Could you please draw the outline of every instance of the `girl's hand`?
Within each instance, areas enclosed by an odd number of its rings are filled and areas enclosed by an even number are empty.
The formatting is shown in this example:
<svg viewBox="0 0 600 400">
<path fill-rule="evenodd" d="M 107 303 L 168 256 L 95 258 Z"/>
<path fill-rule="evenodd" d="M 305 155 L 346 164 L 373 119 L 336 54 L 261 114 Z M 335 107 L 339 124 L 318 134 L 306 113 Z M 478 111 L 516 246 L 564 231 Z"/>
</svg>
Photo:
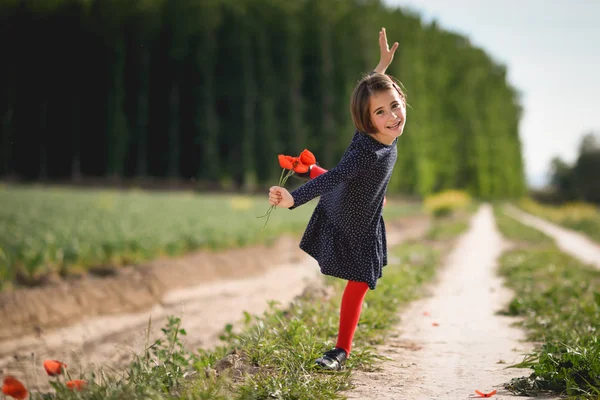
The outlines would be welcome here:
<svg viewBox="0 0 600 400">
<path fill-rule="evenodd" d="M 394 54 L 398 47 L 399 43 L 395 41 L 391 49 L 389 48 L 385 28 L 382 28 L 379 33 L 380 60 L 380 61 L 375 70 L 377 72 L 383 74 L 389 66 L 393 60 Z"/>
<path fill-rule="evenodd" d="M 293 198 L 287 189 L 277 186 L 272 186 L 269 191 L 269 201 L 270 205 L 273 205 L 284 208 L 289 208 L 293 206 L 294 202 Z"/>
</svg>

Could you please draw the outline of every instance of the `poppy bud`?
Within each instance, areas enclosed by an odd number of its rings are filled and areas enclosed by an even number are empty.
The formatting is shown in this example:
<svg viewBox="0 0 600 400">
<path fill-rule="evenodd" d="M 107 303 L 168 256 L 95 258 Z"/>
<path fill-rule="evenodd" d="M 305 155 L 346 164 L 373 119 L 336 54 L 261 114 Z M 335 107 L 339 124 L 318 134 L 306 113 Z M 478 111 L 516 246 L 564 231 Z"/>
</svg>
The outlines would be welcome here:
<svg viewBox="0 0 600 400">
<path fill-rule="evenodd" d="M 15 399 L 19 400 L 23 400 L 27 398 L 28 392 L 24 385 L 18 380 L 11 376 L 5 376 L 2 388 L 2 393 Z"/>
<path fill-rule="evenodd" d="M 316 159 L 312 152 L 311 153 L 308 149 L 304 149 L 306 150 L 303 150 L 299 157 L 301 163 L 307 166 L 310 166 L 316 164 Z"/>
<path fill-rule="evenodd" d="M 66 385 L 69 389 L 79 391 L 83 390 L 87 385 L 87 382 L 84 380 L 71 380 L 66 383 Z"/>
<path fill-rule="evenodd" d="M 67 365 L 59 361 L 55 360 L 46 360 L 43 364 L 46 371 L 49 376 L 57 376 L 61 374 L 63 369 L 63 368 L 67 367 Z"/>
</svg>

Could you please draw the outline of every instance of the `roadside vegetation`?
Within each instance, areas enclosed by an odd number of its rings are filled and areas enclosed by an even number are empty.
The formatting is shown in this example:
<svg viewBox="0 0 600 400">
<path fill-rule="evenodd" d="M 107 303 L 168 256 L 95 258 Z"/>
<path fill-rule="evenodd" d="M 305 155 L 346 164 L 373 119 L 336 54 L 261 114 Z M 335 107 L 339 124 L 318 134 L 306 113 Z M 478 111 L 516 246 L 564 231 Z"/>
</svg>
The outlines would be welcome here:
<svg viewBox="0 0 600 400">
<path fill-rule="evenodd" d="M 163 328 L 164 337 L 156 342 L 147 344 L 128 367 L 119 372 L 96 369 L 76 375 L 51 377 L 54 389 L 53 393 L 32 393 L 32 399 L 233 399 L 342 399 L 344 390 L 349 389 L 351 373 L 355 369 L 371 369 L 377 359 L 372 346 L 379 344 L 396 322 L 398 309 L 420 295 L 424 284 L 431 280 L 444 255 L 451 249 L 453 241 L 468 225 L 465 221 L 471 215 L 467 212 L 457 212 L 450 216 L 435 218 L 431 225 L 431 232 L 447 232 L 441 239 L 422 239 L 404 243 L 390 250 L 390 264 L 385 267 L 385 275 L 375 290 L 368 293 L 355 339 L 355 349 L 345 369 L 341 372 L 327 373 L 313 369 L 314 360 L 334 344 L 338 326 L 339 304 L 344 281 L 333 279 L 325 279 L 298 298 L 289 307 L 273 303 L 263 315 L 245 314 L 245 325 L 240 332 L 234 332 L 231 325 L 225 326 L 222 336 L 222 345 L 215 349 L 191 351 L 183 346 L 186 332 L 181 327 L 181 319 L 172 316 L 169 324 Z M 79 387 L 67 383 L 75 380 L 83 382 Z"/>
<path fill-rule="evenodd" d="M 505 237 L 516 245 L 501 257 L 500 273 L 506 278 L 508 286 L 516 292 L 505 313 L 522 318 L 521 326 L 526 329 L 528 340 L 537 344 L 536 348 L 514 367 L 530 370 L 528 375 L 505 384 L 508 389 L 519 395 L 535 395 L 543 393 L 553 393 L 580 399 L 597 399 L 600 395 L 600 341 L 598 337 L 600 326 L 600 295 L 597 289 L 600 285 L 600 271 L 573 258 L 558 250 L 552 239 L 531 227 L 522 224 L 504 213 L 501 206 L 496 206 L 495 211 L 498 226 Z"/>
</svg>

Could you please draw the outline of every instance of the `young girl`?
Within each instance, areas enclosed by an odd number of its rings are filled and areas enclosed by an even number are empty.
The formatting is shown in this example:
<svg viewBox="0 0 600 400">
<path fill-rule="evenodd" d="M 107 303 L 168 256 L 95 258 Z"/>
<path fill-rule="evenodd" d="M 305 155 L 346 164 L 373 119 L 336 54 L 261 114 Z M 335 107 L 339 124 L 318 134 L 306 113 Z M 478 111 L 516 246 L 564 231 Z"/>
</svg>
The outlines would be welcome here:
<svg viewBox="0 0 600 400">
<path fill-rule="evenodd" d="M 375 70 L 359 82 L 353 92 L 351 100 L 351 114 L 357 131 L 337 167 L 316 176 L 311 169 L 310 180 L 291 193 L 281 186 L 270 187 L 269 204 L 293 210 L 316 197 L 321 196 L 300 243 L 300 248 L 316 259 L 323 274 L 349 280 L 342 296 L 337 346 L 315 361 L 317 365 L 326 369 L 336 370 L 341 369 L 350 353 L 353 338 L 366 292 L 370 289 L 375 289 L 377 280 L 382 277 L 382 269 L 387 263 L 386 233 L 382 213 L 385 194 L 397 156 L 396 139 L 402 134 L 406 118 L 406 102 L 404 94 L 393 80 L 384 74 L 391 62 L 398 43 L 389 50 L 385 28 L 379 32 L 381 59 Z"/>
</svg>

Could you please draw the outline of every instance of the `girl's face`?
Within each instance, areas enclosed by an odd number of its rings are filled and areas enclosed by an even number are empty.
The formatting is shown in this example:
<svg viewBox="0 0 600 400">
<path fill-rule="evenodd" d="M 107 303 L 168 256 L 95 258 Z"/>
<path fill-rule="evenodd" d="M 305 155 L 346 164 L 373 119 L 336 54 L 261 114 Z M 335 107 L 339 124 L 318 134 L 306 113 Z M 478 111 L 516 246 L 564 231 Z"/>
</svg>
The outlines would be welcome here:
<svg viewBox="0 0 600 400">
<path fill-rule="evenodd" d="M 375 139 L 382 143 L 389 145 L 398 137 L 402 134 L 405 125 L 406 117 L 406 107 L 403 100 L 395 89 L 390 89 L 385 91 L 377 92 L 370 97 L 370 102 L 369 107 L 372 124 L 376 128 L 377 132 L 373 135 Z"/>
</svg>

